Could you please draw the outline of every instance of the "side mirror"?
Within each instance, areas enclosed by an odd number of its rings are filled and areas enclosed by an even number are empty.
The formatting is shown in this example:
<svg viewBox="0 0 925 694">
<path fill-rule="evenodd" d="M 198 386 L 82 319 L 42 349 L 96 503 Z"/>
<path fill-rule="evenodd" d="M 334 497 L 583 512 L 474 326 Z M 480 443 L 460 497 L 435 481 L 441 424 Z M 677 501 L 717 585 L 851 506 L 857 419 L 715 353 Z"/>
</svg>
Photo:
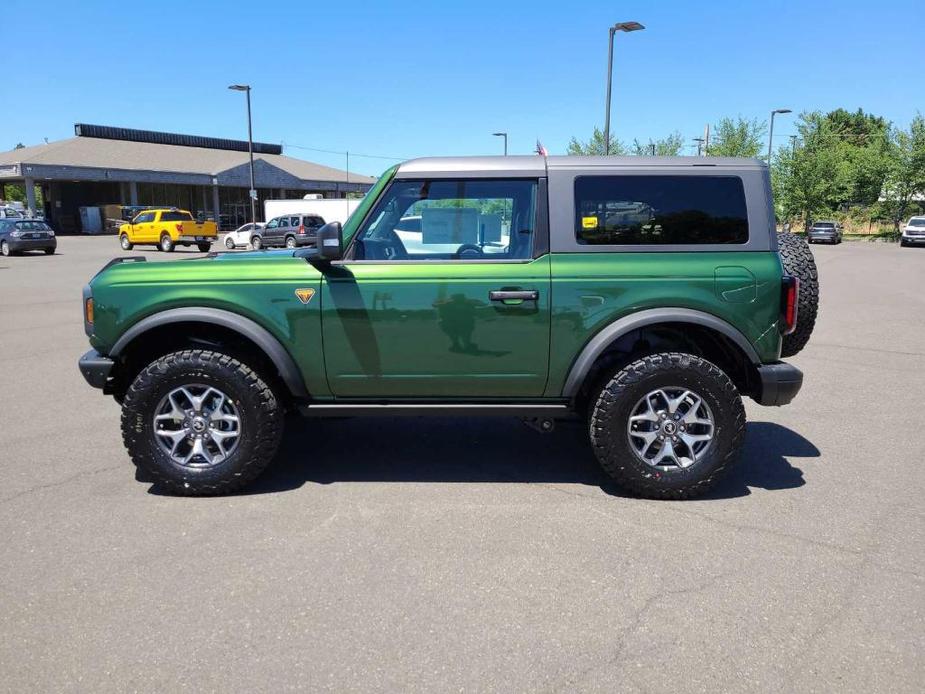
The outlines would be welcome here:
<svg viewBox="0 0 925 694">
<path fill-rule="evenodd" d="M 318 231 L 318 236 L 317 257 L 328 261 L 339 260 L 343 257 L 343 243 L 342 226 L 340 222 L 335 221 L 323 225 Z"/>
</svg>

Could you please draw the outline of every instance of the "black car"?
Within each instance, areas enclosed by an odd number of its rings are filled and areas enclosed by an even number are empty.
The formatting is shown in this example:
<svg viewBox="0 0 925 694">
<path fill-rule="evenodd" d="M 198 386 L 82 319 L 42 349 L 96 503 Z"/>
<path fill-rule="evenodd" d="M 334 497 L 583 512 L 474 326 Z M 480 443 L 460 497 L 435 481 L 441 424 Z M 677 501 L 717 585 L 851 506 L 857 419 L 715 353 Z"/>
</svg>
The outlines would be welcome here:
<svg viewBox="0 0 925 694">
<path fill-rule="evenodd" d="M 325 224 L 325 220 L 318 215 L 297 213 L 277 217 L 270 220 L 263 228 L 260 236 L 256 237 L 252 244 L 255 249 L 263 247 L 284 246 L 288 248 L 294 248 L 302 246 L 317 246 L 317 232 Z"/>
<path fill-rule="evenodd" d="M 4 256 L 16 255 L 24 251 L 40 250 L 49 255 L 55 254 L 56 248 L 56 241 L 55 234 L 51 227 L 44 221 L 31 219 L 10 219 L 8 220 L 0 220 L 0 252 Z"/>
</svg>

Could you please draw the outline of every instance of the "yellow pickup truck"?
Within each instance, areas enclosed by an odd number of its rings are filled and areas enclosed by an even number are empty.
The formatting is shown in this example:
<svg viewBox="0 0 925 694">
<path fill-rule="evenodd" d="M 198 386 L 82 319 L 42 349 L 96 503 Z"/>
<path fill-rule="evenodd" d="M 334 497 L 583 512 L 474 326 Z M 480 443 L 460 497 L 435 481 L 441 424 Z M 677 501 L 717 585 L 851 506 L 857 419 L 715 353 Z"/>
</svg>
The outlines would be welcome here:
<svg viewBox="0 0 925 694">
<path fill-rule="evenodd" d="M 200 251 L 205 252 L 209 250 L 213 241 L 217 240 L 217 226 L 215 222 L 209 221 L 197 222 L 189 211 L 172 208 L 146 210 L 140 213 L 130 222 L 119 226 L 120 246 L 126 251 L 131 250 L 136 244 L 157 245 L 161 251 L 170 252 L 178 245 L 188 246 L 195 245 Z"/>
</svg>

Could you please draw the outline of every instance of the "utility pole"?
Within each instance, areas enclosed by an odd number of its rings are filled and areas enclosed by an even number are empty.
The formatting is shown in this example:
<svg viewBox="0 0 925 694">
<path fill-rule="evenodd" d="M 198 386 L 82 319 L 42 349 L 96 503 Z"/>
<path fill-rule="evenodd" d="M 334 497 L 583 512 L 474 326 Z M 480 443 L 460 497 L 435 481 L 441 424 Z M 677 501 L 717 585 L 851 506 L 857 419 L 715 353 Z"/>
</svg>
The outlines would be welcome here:
<svg viewBox="0 0 925 694">
<path fill-rule="evenodd" d="M 248 148 L 250 164 L 250 187 L 249 194 L 251 213 L 251 223 L 256 225 L 256 202 L 257 194 L 255 185 L 252 128 L 250 95 L 251 89 L 250 85 L 235 84 L 229 86 L 229 89 L 236 91 L 242 91 L 246 92 L 247 113 L 248 125 Z"/>
<path fill-rule="evenodd" d="M 702 156 L 702 146 L 705 140 L 704 138 L 698 138 L 700 137 L 696 138 L 693 138 L 693 141 L 697 143 L 697 155 L 698 157 Z"/>
<path fill-rule="evenodd" d="M 507 156 L 508 152 L 508 136 L 507 132 L 497 132 L 492 135 L 498 137 L 503 137 L 504 143 L 504 155 Z"/>
<path fill-rule="evenodd" d="M 611 86 L 612 84 L 612 73 L 613 51 L 614 37 L 617 31 L 628 32 L 643 30 L 645 27 L 639 23 L 634 21 L 618 23 L 609 28 L 609 38 L 608 61 L 605 114 L 604 137 L 604 154 L 609 155 L 610 139 Z"/>
<path fill-rule="evenodd" d="M 774 121 L 776 114 L 784 114 L 791 113 L 791 109 L 776 109 L 771 112 L 770 119 L 768 150 L 768 156 L 767 160 L 769 168 L 771 164 L 772 149 L 773 137 Z"/>
</svg>

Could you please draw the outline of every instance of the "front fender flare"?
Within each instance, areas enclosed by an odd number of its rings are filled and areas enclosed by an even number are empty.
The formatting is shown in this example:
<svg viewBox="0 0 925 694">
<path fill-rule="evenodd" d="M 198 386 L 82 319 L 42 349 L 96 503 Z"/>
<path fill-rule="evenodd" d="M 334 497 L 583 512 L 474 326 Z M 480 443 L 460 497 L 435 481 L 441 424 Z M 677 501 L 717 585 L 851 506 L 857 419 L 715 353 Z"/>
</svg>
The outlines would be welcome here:
<svg viewBox="0 0 925 694">
<path fill-rule="evenodd" d="M 620 318 L 602 329 L 587 343 L 573 363 L 564 386 L 562 395 L 571 398 L 576 396 L 586 376 L 597 359 L 611 343 L 628 333 L 641 328 L 662 323 L 689 323 L 713 329 L 727 337 L 742 350 L 753 364 L 760 364 L 760 359 L 756 351 L 746 337 L 736 328 L 724 320 L 708 313 L 692 309 L 680 308 L 657 308 L 639 311 Z"/>
<path fill-rule="evenodd" d="M 193 322 L 212 324 L 227 328 L 250 340 L 260 348 L 275 366 L 286 386 L 294 397 L 307 398 L 308 394 L 301 373 L 292 357 L 279 340 L 265 328 L 250 319 L 226 310 L 204 307 L 186 307 L 166 310 L 140 320 L 123 333 L 109 352 L 110 357 L 117 358 L 131 342 L 144 333 L 154 328 L 174 323 Z"/>
</svg>

